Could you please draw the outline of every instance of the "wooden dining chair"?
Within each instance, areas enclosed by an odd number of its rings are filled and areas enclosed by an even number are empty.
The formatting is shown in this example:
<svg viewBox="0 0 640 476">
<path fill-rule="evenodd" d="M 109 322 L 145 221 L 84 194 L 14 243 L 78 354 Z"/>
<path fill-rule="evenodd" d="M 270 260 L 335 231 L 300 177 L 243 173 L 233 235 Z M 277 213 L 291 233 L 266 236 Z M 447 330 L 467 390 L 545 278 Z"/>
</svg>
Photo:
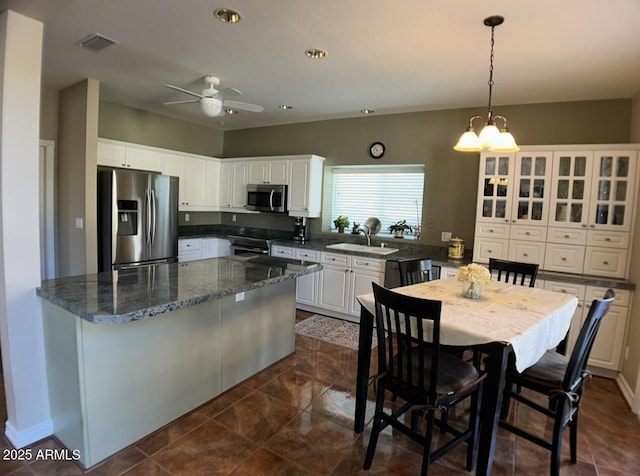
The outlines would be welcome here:
<svg viewBox="0 0 640 476">
<path fill-rule="evenodd" d="M 398 262 L 399 266 L 400 278 L 401 286 L 405 286 L 425 282 L 432 280 L 432 263 L 431 259 L 424 259 L 412 259 L 400 261 Z"/>
<path fill-rule="evenodd" d="M 518 262 L 492 258 L 489 258 L 489 269 L 493 277 L 495 274 L 498 281 L 510 282 L 513 284 L 526 285 L 527 277 L 529 280 L 528 287 L 534 287 L 539 265 L 537 264 Z"/>
<path fill-rule="evenodd" d="M 555 476 L 559 474 L 563 430 L 568 426 L 570 430 L 570 455 L 572 464 L 577 462 L 577 446 L 578 414 L 584 391 L 584 382 L 590 378 L 590 372 L 585 368 L 602 319 L 606 314 L 615 298 L 615 292 L 609 288 L 603 299 L 593 301 L 570 357 L 552 350 L 547 351 L 537 363 L 520 373 L 511 365 L 507 372 L 500 426 L 546 449 L 551 451 L 550 475 Z M 553 432 L 550 440 L 517 426 L 518 421 L 508 422 L 508 414 L 511 398 L 545 415 L 553 420 Z M 525 388 L 547 397 L 549 403 L 546 407 L 521 392 L 520 388 Z"/>
<path fill-rule="evenodd" d="M 372 282 L 375 300 L 375 320 L 377 328 L 378 352 L 378 367 L 375 414 L 363 468 L 368 470 L 372 464 L 380 432 L 389 425 L 423 446 L 422 475 L 428 474 L 429 464 L 447 452 L 463 443 L 467 443 L 466 468 L 470 471 L 474 465 L 478 433 L 479 397 L 484 375 L 471 365 L 449 354 L 440 352 L 440 318 L 442 302 L 402 295 Z M 436 417 L 442 410 L 451 408 L 470 398 L 468 422 L 465 429 L 453 426 Z M 436 426 L 453 437 L 433 450 L 433 433 Z M 386 391 L 402 398 L 402 404 L 392 404 L 393 409 L 387 409 Z M 402 416 L 410 410 L 412 411 L 409 424 Z M 426 431 L 419 431 L 421 417 L 425 421 Z"/>
</svg>

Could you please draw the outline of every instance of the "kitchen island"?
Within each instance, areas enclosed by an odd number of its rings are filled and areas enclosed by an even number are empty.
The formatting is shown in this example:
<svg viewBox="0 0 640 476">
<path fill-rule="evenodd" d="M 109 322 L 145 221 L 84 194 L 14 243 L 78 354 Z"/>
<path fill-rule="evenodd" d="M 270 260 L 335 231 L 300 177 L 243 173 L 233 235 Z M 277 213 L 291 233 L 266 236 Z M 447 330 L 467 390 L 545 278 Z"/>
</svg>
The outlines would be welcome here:
<svg viewBox="0 0 640 476">
<path fill-rule="evenodd" d="M 243 261 L 229 257 L 46 280 L 36 292 L 42 297 L 51 413 L 55 435 L 69 450 L 80 450 L 80 464 L 88 468 L 211 399 L 240 382 L 293 352 L 295 347 L 295 278 L 322 269 L 316 264 L 265 256 Z"/>
</svg>

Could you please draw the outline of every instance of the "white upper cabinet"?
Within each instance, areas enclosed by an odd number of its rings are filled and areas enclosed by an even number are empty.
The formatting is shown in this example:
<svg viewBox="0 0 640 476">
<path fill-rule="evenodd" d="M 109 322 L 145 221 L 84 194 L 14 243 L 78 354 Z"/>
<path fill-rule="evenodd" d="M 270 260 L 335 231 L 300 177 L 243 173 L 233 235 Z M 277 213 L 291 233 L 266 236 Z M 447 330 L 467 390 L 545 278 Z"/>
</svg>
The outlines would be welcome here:
<svg viewBox="0 0 640 476">
<path fill-rule="evenodd" d="M 261 160 L 256 160 L 249 162 L 248 177 L 247 184 L 278 184 L 282 185 L 288 183 L 288 171 L 289 161 L 287 160 L 262 158 Z"/>
<path fill-rule="evenodd" d="M 323 164 L 324 158 L 315 155 L 293 158 L 289 161 L 288 202 L 288 212 L 290 216 L 298 216 L 310 218 L 319 217 L 321 212 L 322 200 L 322 190 Z"/>
<path fill-rule="evenodd" d="M 161 154 L 158 150 L 148 147 L 100 138 L 97 145 L 97 164 L 110 167 L 125 168 L 157 172 L 161 171 Z"/>
<path fill-rule="evenodd" d="M 162 174 L 179 177 L 179 211 L 214 211 L 219 209 L 220 197 L 220 165 L 219 160 L 190 154 L 174 153 L 162 153 Z"/>
<path fill-rule="evenodd" d="M 627 278 L 628 273 L 632 227 L 635 211 L 638 151 L 624 146 L 579 146 L 541 147 L 539 151 L 532 147 L 524 147 L 520 152 L 504 154 L 481 153 L 474 251 L 474 260 L 485 264 L 492 257 L 519 261 L 539 263 L 544 270 L 609 277 Z"/>
<path fill-rule="evenodd" d="M 243 208 L 246 204 L 246 186 L 248 182 L 248 174 L 249 166 L 248 162 L 231 160 L 222 160 L 221 167 L 220 198 L 220 206 L 222 211 L 234 211 L 238 212 L 247 211 Z"/>
</svg>

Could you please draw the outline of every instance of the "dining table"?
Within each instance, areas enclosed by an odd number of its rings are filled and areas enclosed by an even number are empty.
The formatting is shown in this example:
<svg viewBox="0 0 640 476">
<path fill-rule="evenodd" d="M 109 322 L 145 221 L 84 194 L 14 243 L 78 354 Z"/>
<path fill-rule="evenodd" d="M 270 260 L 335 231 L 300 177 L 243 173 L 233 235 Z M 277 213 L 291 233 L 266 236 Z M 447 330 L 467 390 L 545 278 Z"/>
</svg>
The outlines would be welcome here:
<svg viewBox="0 0 640 476">
<path fill-rule="evenodd" d="M 477 350 L 483 353 L 483 370 L 486 374 L 482 395 L 480 413 L 480 429 L 476 475 L 491 475 L 507 365 L 511 355 L 517 371 L 521 372 L 537 362 L 547 350 L 555 348 L 566 336 L 578 303 L 576 296 L 535 287 L 521 286 L 492 280 L 489 284 L 483 285 L 480 299 L 470 299 L 462 296 L 462 283 L 453 277 L 392 289 L 400 294 L 433 300 L 442 301 L 440 336 L 441 345 Z M 354 431 L 361 434 L 364 430 L 373 334 L 375 323 L 375 298 L 371 293 L 356 297 L 361 305 L 359 344 L 357 362 L 357 371 Z"/>
</svg>

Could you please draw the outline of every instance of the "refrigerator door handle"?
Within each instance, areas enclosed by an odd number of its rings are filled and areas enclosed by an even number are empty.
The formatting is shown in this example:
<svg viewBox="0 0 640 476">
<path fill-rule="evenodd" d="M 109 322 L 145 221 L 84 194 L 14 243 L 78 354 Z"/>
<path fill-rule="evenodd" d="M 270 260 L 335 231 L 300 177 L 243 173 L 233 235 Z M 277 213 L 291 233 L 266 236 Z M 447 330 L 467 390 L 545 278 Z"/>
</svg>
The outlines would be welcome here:
<svg viewBox="0 0 640 476">
<path fill-rule="evenodd" d="M 111 196 L 112 200 L 111 209 L 112 210 L 111 217 L 111 264 L 117 263 L 116 262 L 118 239 L 119 213 L 118 207 L 117 192 L 118 189 L 117 184 L 117 174 L 112 170 L 112 191 Z"/>
<path fill-rule="evenodd" d="M 145 217 L 146 229 L 144 230 L 145 234 L 145 243 L 147 247 L 151 247 L 151 195 L 150 197 L 151 192 L 147 189 L 145 192 Z"/>
<path fill-rule="evenodd" d="M 150 193 L 151 205 L 150 210 L 151 208 L 151 233 L 150 231 L 151 246 L 155 245 L 156 230 L 157 220 L 157 213 L 156 198 L 155 191 L 151 189 Z"/>
</svg>

